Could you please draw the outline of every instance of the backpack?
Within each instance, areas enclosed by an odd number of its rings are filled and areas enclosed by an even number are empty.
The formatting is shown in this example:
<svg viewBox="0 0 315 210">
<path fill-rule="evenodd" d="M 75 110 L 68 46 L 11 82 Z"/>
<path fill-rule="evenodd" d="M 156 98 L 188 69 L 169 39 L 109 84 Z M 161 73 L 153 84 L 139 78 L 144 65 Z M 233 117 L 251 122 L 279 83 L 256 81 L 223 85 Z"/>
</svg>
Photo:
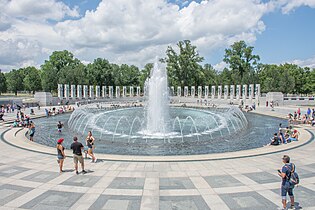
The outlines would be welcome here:
<svg viewBox="0 0 315 210">
<path fill-rule="evenodd" d="M 290 176 L 287 176 L 287 178 L 291 186 L 293 186 L 298 185 L 300 181 L 298 173 L 295 171 L 295 166 L 296 165 L 292 164 L 292 170 L 290 172 Z M 286 166 L 287 168 L 289 167 L 287 166 Z"/>
</svg>

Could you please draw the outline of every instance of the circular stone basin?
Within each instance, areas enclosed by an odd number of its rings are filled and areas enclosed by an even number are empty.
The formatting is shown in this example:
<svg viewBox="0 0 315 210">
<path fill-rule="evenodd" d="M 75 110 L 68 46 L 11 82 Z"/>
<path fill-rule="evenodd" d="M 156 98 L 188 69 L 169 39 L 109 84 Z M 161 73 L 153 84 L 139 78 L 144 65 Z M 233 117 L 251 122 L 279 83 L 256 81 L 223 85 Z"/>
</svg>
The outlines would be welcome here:
<svg viewBox="0 0 315 210">
<path fill-rule="evenodd" d="M 208 109 L 174 108 L 170 108 L 170 119 L 166 126 L 163 134 L 152 133 L 146 130 L 146 122 L 143 108 L 128 108 L 111 110 L 97 109 L 77 109 L 70 117 L 70 113 L 47 118 L 42 118 L 34 120 L 36 127 L 35 141 L 41 144 L 55 147 L 57 138 L 65 138 L 64 145 L 66 148 L 70 148 L 73 136 L 78 136 L 80 142 L 85 145 L 85 138 L 88 131 L 92 131 L 96 140 L 96 144 L 95 152 L 107 154 L 132 155 L 146 155 L 150 156 L 157 155 L 189 155 L 218 153 L 245 150 L 261 147 L 270 142 L 270 138 L 277 130 L 279 122 L 285 124 L 286 120 L 250 113 L 243 113 L 235 109 Z M 59 120 L 65 124 L 62 133 L 57 133 L 57 124 Z"/>
</svg>

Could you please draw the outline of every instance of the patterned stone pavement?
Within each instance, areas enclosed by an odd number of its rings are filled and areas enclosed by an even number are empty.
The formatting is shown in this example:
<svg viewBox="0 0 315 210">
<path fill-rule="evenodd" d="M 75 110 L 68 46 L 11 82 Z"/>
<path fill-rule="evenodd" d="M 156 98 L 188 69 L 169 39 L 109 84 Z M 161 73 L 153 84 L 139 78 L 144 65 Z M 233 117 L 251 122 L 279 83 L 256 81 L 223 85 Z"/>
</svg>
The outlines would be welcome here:
<svg viewBox="0 0 315 210">
<path fill-rule="evenodd" d="M 313 141 L 301 147 L 284 152 L 260 156 L 222 160 L 175 162 L 148 162 L 114 161 L 100 160 L 96 163 L 92 163 L 88 160 L 85 161 L 88 173 L 76 175 L 74 171 L 72 158 L 66 158 L 65 165 L 66 172 L 59 174 L 55 156 L 19 149 L 0 140 L 0 209 L 89 209 L 115 209 L 119 210 L 148 209 L 159 209 L 163 210 L 174 209 L 184 209 L 195 210 L 216 209 L 220 210 L 229 209 L 277 209 L 281 204 L 281 198 L 279 194 L 280 179 L 277 175 L 277 171 L 282 165 L 281 159 L 284 154 L 288 154 L 296 165 L 302 183 L 295 189 L 296 207 L 306 209 L 315 209 L 315 160 L 314 156 L 315 142 Z M 7 127 L 0 127 L 0 133 L 7 131 Z M 315 134 L 315 128 L 308 127 L 311 133 Z"/>
</svg>

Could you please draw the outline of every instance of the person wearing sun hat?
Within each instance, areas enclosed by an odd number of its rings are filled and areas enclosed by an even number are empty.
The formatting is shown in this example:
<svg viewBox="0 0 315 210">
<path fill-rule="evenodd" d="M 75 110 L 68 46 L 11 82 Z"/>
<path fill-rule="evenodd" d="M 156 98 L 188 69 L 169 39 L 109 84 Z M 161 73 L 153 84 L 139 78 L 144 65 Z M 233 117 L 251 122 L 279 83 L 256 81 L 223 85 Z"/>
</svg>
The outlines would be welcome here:
<svg viewBox="0 0 315 210">
<path fill-rule="evenodd" d="M 57 147 L 56 145 L 57 151 L 57 161 L 59 165 L 60 171 L 61 174 L 63 171 L 63 167 L 64 159 L 66 158 L 64 150 L 65 149 L 62 144 L 64 140 L 65 139 L 61 138 L 57 140 Z"/>
</svg>

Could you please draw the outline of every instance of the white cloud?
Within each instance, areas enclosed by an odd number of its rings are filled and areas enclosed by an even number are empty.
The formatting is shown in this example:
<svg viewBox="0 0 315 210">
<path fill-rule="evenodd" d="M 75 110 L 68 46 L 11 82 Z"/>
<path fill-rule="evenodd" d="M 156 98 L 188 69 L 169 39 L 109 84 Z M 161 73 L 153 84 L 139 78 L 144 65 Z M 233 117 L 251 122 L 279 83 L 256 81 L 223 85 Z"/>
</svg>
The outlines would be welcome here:
<svg viewBox="0 0 315 210">
<path fill-rule="evenodd" d="M 211 0 L 198 3 L 194 1 L 181 1 L 186 6 L 181 9 L 178 5 L 169 3 L 165 0 L 117 0 L 113 1 L 103 0 L 95 10 L 87 11 L 83 16 L 79 18 L 78 8 L 71 8 L 61 1 L 55 0 L 0 0 L 0 48 L 4 50 L 0 54 L 0 68 L 21 67 L 31 63 L 42 64 L 53 51 L 66 49 L 85 62 L 91 62 L 98 57 L 106 58 L 111 62 L 134 64 L 140 67 L 154 60 L 155 56 L 163 57 L 168 44 L 173 46 L 180 40 L 189 39 L 197 46 L 201 56 L 207 57 L 217 51 L 227 47 L 236 41 L 243 40 L 250 44 L 254 43 L 258 34 L 262 33 L 265 29 L 265 25 L 262 20 L 263 15 L 278 8 L 289 8 L 282 10 L 289 11 L 298 6 L 307 4 L 311 6 L 313 1 L 299 0 L 299 5 L 292 0 L 281 0 L 264 3 L 259 0 L 244 0 L 240 1 L 230 0 Z M 23 50 L 18 47 L 21 42 L 26 46 Z"/>
<path fill-rule="evenodd" d="M 288 63 L 292 63 L 298 65 L 302 67 L 306 67 L 315 68 L 315 54 L 313 57 L 303 60 L 294 60 Z"/>
<path fill-rule="evenodd" d="M 74 17 L 78 17 L 79 13 L 76 8 L 72 9 L 70 8 L 62 2 L 57 1 L 53 0 L 22 0 L 24 1 L 18 0 L 1 0 L 5 5 L 5 13 L 11 16 L 25 19 L 29 19 L 38 21 L 49 20 L 47 19 L 54 20 L 58 20 L 56 21 L 62 20 L 65 16 Z"/>
<path fill-rule="evenodd" d="M 219 71 L 223 71 L 223 69 L 228 67 L 228 63 L 227 65 L 224 61 L 220 61 L 222 62 L 216 64 L 213 66 L 215 70 Z"/>
<path fill-rule="evenodd" d="M 281 0 L 278 2 L 282 7 L 281 9 L 284 14 L 287 14 L 294 10 L 296 8 L 303 6 L 308 6 L 312 8 L 315 8 L 315 1 L 313 0 Z"/>
</svg>

